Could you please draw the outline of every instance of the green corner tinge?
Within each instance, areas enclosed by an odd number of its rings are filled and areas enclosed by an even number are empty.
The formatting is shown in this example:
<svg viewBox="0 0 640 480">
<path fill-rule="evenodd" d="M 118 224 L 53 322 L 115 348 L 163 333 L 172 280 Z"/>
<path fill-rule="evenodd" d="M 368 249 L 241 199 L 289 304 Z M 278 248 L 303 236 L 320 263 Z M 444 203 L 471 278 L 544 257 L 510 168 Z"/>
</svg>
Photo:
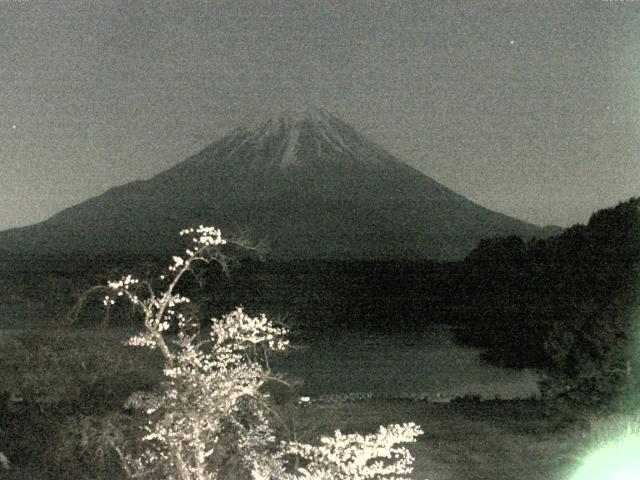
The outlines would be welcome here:
<svg viewBox="0 0 640 480">
<path fill-rule="evenodd" d="M 636 480 L 640 478 L 640 435 L 633 435 L 613 442 L 605 447 L 597 451 L 585 461 L 571 478 L 571 480 Z"/>
<path fill-rule="evenodd" d="M 635 293 L 630 311 L 632 322 L 629 334 L 630 341 L 628 346 L 627 379 L 630 383 L 623 391 L 620 404 L 628 407 L 626 413 L 635 420 L 632 424 L 626 425 L 626 431 L 621 431 L 609 439 L 609 443 L 594 450 L 578 468 L 576 472 L 571 476 L 569 480 L 640 480 L 640 385 L 633 380 L 638 377 L 636 369 L 640 368 L 640 275 L 635 280 Z"/>
</svg>

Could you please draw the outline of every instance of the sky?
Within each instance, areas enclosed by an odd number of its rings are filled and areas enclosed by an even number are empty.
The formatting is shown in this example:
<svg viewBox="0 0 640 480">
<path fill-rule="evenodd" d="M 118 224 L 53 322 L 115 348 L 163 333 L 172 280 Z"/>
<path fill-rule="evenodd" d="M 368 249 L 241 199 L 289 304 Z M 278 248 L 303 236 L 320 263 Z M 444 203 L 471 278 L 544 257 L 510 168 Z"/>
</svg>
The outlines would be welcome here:
<svg viewBox="0 0 640 480">
<path fill-rule="evenodd" d="M 22 0 L 0 0 L 0 230 L 34 223 L 117 185 L 150 177 L 183 160 L 225 135 L 253 111 L 321 105 L 410 165 L 483 206 L 540 225 L 585 223 L 592 212 L 640 194 L 640 0 L 533 1 L 292 1 Z"/>
</svg>

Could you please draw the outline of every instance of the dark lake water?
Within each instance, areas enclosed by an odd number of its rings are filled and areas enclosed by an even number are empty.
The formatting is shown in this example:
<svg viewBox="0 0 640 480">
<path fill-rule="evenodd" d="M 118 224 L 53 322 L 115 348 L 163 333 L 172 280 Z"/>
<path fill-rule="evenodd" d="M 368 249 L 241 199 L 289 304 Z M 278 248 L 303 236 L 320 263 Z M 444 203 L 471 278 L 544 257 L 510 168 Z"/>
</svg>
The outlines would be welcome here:
<svg viewBox="0 0 640 480">
<path fill-rule="evenodd" d="M 296 344 L 288 355 L 274 359 L 272 363 L 273 370 L 286 372 L 302 381 L 301 394 L 314 396 L 347 393 L 370 393 L 379 397 L 424 396 L 433 397 L 440 393 L 445 396 L 479 395 L 484 398 L 524 398 L 539 394 L 536 374 L 529 370 L 511 370 L 488 365 L 480 359 L 480 350 L 457 345 L 446 325 L 434 325 L 430 330 L 421 334 L 364 334 L 356 332 L 346 332 L 340 335 L 318 338 L 295 349 Z"/>
</svg>

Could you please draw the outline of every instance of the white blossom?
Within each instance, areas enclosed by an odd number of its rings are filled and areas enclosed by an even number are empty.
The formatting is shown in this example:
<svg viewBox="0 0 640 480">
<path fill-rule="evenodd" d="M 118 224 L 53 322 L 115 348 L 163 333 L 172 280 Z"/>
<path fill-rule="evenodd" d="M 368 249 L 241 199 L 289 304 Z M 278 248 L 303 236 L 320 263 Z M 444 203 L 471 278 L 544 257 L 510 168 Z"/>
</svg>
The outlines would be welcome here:
<svg viewBox="0 0 640 480">
<path fill-rule="evenodd" d="M 163 372 L 165 380 L 158 391 L 132 395 L 127 401 L 128 406 L 144 412 L 150 417 L 142 439 L 148 447 L 141 455 L 127 457 L 128 467 L 136 478 L 167 478 L 185 480 L 216 480 L 225 461 L 224 452 L 237 452 L 239 463 L 254 480 L 347 480 L 382 479 L 399 480 L 411 472 L 412 458 L 408 451 L 397 444 L 413 442 L 422 432 L 416 424 L 390 425 L 371 435 L 344 435 L 338 430 L 333 437 L 321 437 L 319 446 L 294 442 L 279 443 L 270 424 L 266 403 L 268 399 L 262 388 L 271 375 L 262 355 L 270 351 L 282 351 L 288 347 L 287 329 L 276 325 L 263 314 L 253 317 L 238 308 L 218 319 L 212 319 L 208 335 L 204 339 L 188 330 L 192 323 L 180 310 L 190 299 L 172 291 L 178 279 L 197 260 L 212 260 L 211 250 L 226 244 L 218 228 L 201 226 L 179 232 L 192 238 L 193 249 L 186 249 L 187 258 L 175 256 L 169 270 L 174 273 L 166 291 L 158 295 L 150 294 L 146 297 L 132 291 L 139 281 L 129 275 L 107 285 L 116 295 L 127 298 L 143 312 L 145 331 L 130 338 L 126 344 L 162 350 L 165 361 Z M 284 456 L 297 456 L 305 460 L 305 467 L 295 472 L 290 471 Z M 177 340 L 171 343 L 164 336 L 173 326 L 178 328 Z M 310 397 L 299 397 L 299 404 L 309 404 Z M 115 300 L 108 295 L 102 301 L 108 306 Z"/>
<path fill-rule="evenodd" d="M 152 336 L 147 332 L 141 332 L 130 338 L 126 343 L 127 345 L 132 346 L 137 346 L 146 347 L 154 349 L 158 346 Z"/>
</svg>

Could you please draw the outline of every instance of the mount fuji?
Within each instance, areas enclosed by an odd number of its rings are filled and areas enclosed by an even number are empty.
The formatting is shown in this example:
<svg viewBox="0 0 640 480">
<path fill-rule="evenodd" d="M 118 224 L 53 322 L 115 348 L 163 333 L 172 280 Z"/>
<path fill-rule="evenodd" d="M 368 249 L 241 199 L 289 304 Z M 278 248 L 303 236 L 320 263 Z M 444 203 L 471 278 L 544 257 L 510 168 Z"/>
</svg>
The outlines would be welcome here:
<svg viewBox="0 0 640 480">
<path fill-rule="evenodd" d="M 86 254 L 145 253 L 168 253 L 179 249 L 177 233 L 181 228 L 201 224 L 215 225 L 225 232 L 249 231 L 254 238 L 267 240 L 270 258 L 376 259 L 391 258 L 449 260 L 463 258 L 482 238 L 508 235 L 547 236 L 545 229 L 487 209 L 454 192 L 401 161 L 329 112 L 318 109 L 307 110 L 251 119 L 195 155 L 149 179 L 125 184 L 58 213 L 42 223 L 0 232 L 0 248 L 17 253 L 49 253 L 76 252 Z"/>
</svg>

